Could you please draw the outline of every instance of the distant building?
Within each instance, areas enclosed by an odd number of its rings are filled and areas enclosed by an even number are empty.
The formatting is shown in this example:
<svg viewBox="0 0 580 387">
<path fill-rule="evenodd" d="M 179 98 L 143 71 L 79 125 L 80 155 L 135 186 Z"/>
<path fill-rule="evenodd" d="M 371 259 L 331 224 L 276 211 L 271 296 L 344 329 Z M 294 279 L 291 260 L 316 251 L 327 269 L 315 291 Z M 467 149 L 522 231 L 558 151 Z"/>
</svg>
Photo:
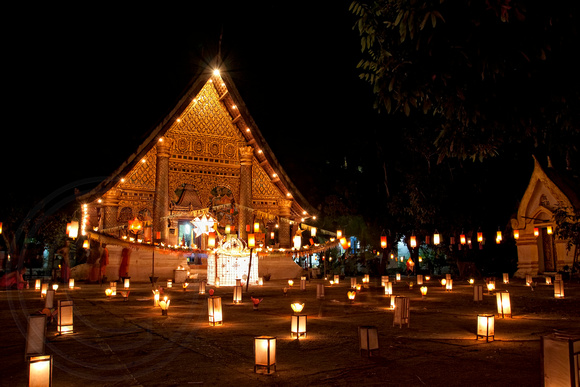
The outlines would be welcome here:
<svg viewBox="0 0 580 387">
<path fill-rule="evenodd" d="M 514 276 L 522 277 L 526 274 L 533 274 L 554 273 L 563 270 L 564 266 L 572 267 L 577 246 L 572 245 L 571 250 L 567 249 L 567 240 L 563 240 L 557 237 L 555 221 L 553 215 L 555 210 L 559 207 L 564 208 L 571 212 L 580 208 L 580 202 L 578 196 L 578 190 L 574 188 L 575 183 L 557 172 L 551 167 L 543 168 L 535 157 L 534 159 L 534 168 L 530 181 L 519 206 L 516 218 L 511 220 L 512 229 L 520 235 L 516 240 L 518 259 L 518 269 Z"/>
</svg>

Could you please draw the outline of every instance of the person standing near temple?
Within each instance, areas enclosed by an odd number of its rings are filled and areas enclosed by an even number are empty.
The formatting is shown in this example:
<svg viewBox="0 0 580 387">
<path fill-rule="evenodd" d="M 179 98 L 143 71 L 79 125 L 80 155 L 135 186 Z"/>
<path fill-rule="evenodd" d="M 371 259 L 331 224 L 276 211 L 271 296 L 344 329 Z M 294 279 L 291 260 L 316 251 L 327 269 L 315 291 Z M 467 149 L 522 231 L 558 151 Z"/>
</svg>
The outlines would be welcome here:
<svg viewBox="0 0 580 387">
<path fill-rule="evenodd" d="M 68 283 L 69 278 L 70 274 L 70 241 L 67 240 L 65 243 L 65 246 L 58 250 L 57 253 L 62 257 L 61 268 L 61 278 L 64 284 Z"/>
<path fill-rule="evenodd" d="M 101 251 L 99 245 L 99 243 L 95 241 L 91 241 L 90 249 L 87 263 L 89 264 L 89 282 L 94 283 L 98 282 L 99 278 L 99 267 L 97 262 L 101 255 Z"/>
<path fill-rule="evenodd" d="M 106 273 L 106 268 L 109 263 L 109 253 L 105 243 L 103 243 L 100 261 L 100 283 L 102 283 Z"/>
<path fill-rule="evenodd" d="M 122 260 L 121 258 L 121 263 L 119 269 L 119 278 L 128 277 L 129 265 L 130 261 L 131 249 L 127 247 L 124 247 L 121 254 Z"/>
</svg>

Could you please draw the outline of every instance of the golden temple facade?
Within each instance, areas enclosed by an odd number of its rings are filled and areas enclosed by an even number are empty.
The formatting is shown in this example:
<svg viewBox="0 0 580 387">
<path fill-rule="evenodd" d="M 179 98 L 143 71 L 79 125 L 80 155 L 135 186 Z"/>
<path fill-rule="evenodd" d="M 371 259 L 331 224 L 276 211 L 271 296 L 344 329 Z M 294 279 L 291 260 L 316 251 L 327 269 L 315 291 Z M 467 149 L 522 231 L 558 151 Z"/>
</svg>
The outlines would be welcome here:
<svg viewBox="0 0 580 387">
<path fill-rule="evenodd" d="M 314 211 L 293 184 L 278 162 L 248 111 L 230 77 L 225 73 L 217 71 L 206 71 L 195 80 L 175 107 L 149 135 L 133 154 L 112 174 L 95 188 L 78 199 L 84 204 L 88 204 L 89 222 L 88 228 L 120 238 L 126 238 L 129 232 L 128 223 L 136 218 L 144 225 L 141 233 L 134 234 L 145 242 L 191 247 L 205 244 L 207 240 L 200 240 L 193 231 L 192 221 L 203 214 L 211 215 L 215 220 L 218 233 L 237 233 L 240 238 L 245 239 L 249 230 L 254 230 L 254 224 L 258 223 L 266 244 L 285 248 L 291 246 L 293 236 L 298 223 L 314 216 Z"/>
</svg>

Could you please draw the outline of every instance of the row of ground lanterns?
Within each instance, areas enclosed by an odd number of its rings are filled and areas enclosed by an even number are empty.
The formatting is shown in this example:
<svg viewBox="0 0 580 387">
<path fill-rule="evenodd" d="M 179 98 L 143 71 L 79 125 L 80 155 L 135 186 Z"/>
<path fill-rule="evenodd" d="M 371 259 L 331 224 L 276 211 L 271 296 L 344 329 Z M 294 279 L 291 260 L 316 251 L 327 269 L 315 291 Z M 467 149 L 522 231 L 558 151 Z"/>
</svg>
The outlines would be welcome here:
<svg viewBox="0 0 580 387">
<path fill-rule="evenodd" d="M 51 385 L 52 375 L 52 356 L 45 354 L 44 345 L 46 330 L 47 314 L 29 315 L 25 356 L 29 363 L 29 381 L 31 386 Z M 550 375 L 554 378 L 556 365 L 564 359 L 578 358 L 580 351 L 580 337 L 573 337 L 559 334 L 542 337 L 544 375 Z M 254 338 L 254 347 L 255 359 L 254 372 L 273 373 L 276 369 L 276 336 L 259 336 Z M 410 304 L 409 297 L 392 295 L 392 283 L 389 276 L 381 276 L 381 283 L 390 299 L 389 308 L 394 310 L 393 325 L 401 327 L 410 325 Z M 370 356 L 379 351 L 378 329 L 374 326 L 360 326 L 358 330 L 359 336 L 359 348 L 362 355 Z M 73 300 L 58 300 L 57 323 L 57 334 L 62 335 L 73 332 Z M 307 330 L 307 315 L 301 314 L 304 304 L 294 302 L 291 306 L 294 313 L 291 317 L 291 338 L 306 338 Z M 477 314 L 476 339 L 494 340 L 495 332 L 495 314 Z M 210 327 L 223 325 L 222 298 L 214 295 L 210 288 L 208 300 L 208 315 Z M 55 293 L 58 287 L 55 283 L 51 290 L 48 283 L 36 280 L 34 289 L 39 290 L 45 302 L 45 309 L 51 310 L 54 306 Z M 495 292 L 497 301 L 498 318 L 511 317 L 511 305 L 509 291 Z M 166 296 L 162 301 L 158 290 L 154 290 L 154 306 L 161 308 L 162 315 L 166 315 L 171 301 Z M 564 298 L 562 275 L 556 275 L 554 282 L 554 298 Z M 351 290 L 347 292 L 348 299 L 353 303 L 360 286 L 355 278 L 351 278 Z M 233 295 L 234 305 L 242 302 L 242 288 L 241 280 L 237 280 Z M 417 285 L 424 285 L 420 287 L 422 298 L 426 297 L 428 276 L 417 275 Z M 483 285 L 477 285 L 470 281 L 473 286 L 474 301 L 482 301 Z M 570 364 L 571 369 L 564 375 L 579 375 L 579 361 L 571 361 L 559 364 Z M 452 291 L 453 281 L 450 274 L 440 281 L 447 291 Z M 130 291 L 130 281 L 125 277 L 121 294 L 126 301 Z M 112 282 L 110 287 L 105 290 L 105 295 L 110 298 L 116 294 L 116 282 Z M 486 285 L 489 295 L 495 290 L 495 280 L 487 279 Z M 324 299 L 324 284 L 317 284 L 317 299 Z M 200 281 L 199 294 L 206 294 L 206 281 Z M 306 277 L 300 277 L 300 290 L 306 290 Z M 365 275 L 362 280 L 363 285 L 368 285 L 370 281 L 369 275 Z M 330 282 L 332 286 L 340 282 L 337 274 Z M 503 279 L 504 284 L 509 284 L 509 275 L 504 272 Z M 532 286 L 532 278 L 529 274 L 526 279 L 526 286 Z M 69 289 L 74 289 L 74 280 L 70 279 Z M 546 276 L 546 284 L 551 284 L 551 278 Z M 293 280 L 289 280 L 288 286 L 293 287 Z M 396 280 L 400 280 L 400 275 L 396 275 Z M 183 285 L 184 292 L 188 287 Z M 561 369 L 557 374 L 562 375 Z"/>
</svg>

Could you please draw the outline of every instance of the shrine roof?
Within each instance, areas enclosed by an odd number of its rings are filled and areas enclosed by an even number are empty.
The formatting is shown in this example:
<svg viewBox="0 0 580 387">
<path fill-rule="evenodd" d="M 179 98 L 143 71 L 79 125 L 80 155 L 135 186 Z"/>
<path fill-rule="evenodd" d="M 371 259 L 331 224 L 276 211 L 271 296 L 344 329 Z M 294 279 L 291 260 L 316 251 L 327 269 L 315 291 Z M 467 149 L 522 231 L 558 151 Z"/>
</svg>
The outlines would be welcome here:
<svg viewBox="0 0 580 387">
<path fill-rule="evenodd" d="M 207 67 L 194 76 L 178 101 L 167 115 L 163 118 L 150 130 L 145 139 L 129 157 L 111 174 L 92 190 L 78 198 L 82 202 L 91 202 L 97 199 L 116 186 L 121 179 L 134 168 L 137 163 L 150 151 L 188 107 L 193 99 L 198 95 L 206 83 L 218 77 L 223 83 L 220 98 L 224 103 L 224 107 L 232 117 L 232 123 L 237 126 L 249 146 L 255 148 L 254 156 L 265 171 L 276 176 L 273 181 L 280 190 L 286 193 L 288 200 L 292 200 L 292 212 L 299 217 L 305 212 L 310 216 L 314 215 L 318 212 L 310 205 L 291 180 L 275 156 L 250 113 L 232 79 L 223 68 L 218 72 Z"/>
</svg>

